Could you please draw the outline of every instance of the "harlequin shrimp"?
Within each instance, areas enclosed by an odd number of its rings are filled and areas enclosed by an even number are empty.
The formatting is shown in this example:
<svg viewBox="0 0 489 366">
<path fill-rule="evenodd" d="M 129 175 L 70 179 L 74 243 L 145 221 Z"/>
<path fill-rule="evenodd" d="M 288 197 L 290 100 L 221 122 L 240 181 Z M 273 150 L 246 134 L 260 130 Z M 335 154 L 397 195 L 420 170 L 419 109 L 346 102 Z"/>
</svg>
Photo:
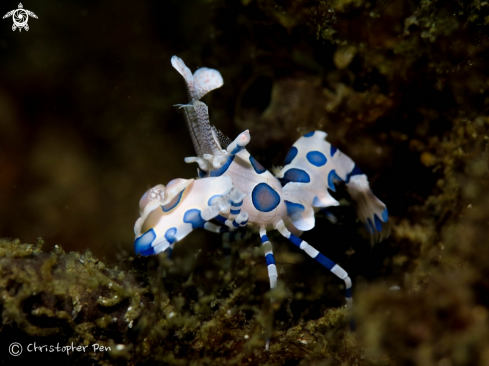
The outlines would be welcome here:
<svg viewBox="0 0 489 366">
<path fill-rule="evenodd" d="M 249 226 L 258 228 L 265 256 L 271 289 L 275 288 L 278 276 L 271 243 L 267 235 L 270 230 L 275 230 L 345 282 L 347 307 L 352 307 L 352 282 L 346 271 L 299 237 L 299 232 L 311 230 L 315 225 L 315 211 L 340 204 L 330 194 L 328 190 L 335 191 L 335 183 L 344 182 L 348 192 L 356 204 L 358 218 L 366 227 L 375 242 L 388 235 L 389 228 L 387 207 L 371 192 L 367 177 L 350 158 L 326 141 L 327 134 L 322 131 L 312 131 L 299 138 L 293 145 L 287 155 L 282 169 L 274 176 L 249 154 L 245 146 L 251 141 L 248 129 L 231 141 L 210 124 L 207 105 L 199 100 L 209 92 L 223 85 L 223 79 L 216 69 L 200 68 L 193 74 L 180 58 L 173 56 L 170 63 L 184 77 L 188 91 L 189 103 L 178 106 L 183 112 L 197 155 L 185 158 L 185 162 L 198 164 L 198 179 L 174 179 L 165 186 L 158 185 L 146 192 L 140 200 L 141 217 L 135 223 L 135 251 L 144 256 L 172 249 L 176 242 L 182 239 L 194 229 L 201 228 L 218 233 L 230 232 L 240 227 Z M 209 221 L 215 219 L 220 225 Z"/>
</svg>

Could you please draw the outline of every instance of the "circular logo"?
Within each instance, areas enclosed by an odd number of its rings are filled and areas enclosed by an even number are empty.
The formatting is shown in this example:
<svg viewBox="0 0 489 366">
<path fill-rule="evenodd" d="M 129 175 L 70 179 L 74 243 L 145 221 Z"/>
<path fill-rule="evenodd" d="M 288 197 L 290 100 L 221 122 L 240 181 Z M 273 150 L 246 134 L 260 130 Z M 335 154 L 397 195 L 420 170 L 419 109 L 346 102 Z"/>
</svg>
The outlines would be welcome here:
<svg viewBox="0 0 489 366">
<path fill-rule="evenodd" d="M 20 343 L 14 342 L 9 347 L 9 353 L 13 356 L 18 356 L 22 353 L 23 349 Z"/>
<path fill-rule="evenodd" d="M 19 9 L 15 10 L 12 16 L 14 24 L 18 27 L 20 28 L 24 27 L 27 23 L 28 19 L 28 14 L 26 10 L 22 9 Z"/>
</svg>

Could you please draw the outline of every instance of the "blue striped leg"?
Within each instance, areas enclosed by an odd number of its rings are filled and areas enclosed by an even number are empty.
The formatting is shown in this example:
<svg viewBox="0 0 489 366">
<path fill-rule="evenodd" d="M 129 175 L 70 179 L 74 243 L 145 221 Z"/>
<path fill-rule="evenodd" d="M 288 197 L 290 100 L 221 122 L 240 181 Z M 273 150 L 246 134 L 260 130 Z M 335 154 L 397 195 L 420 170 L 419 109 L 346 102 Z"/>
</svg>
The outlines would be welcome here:
<svg viewBox="0 0 489 366">
<path fill-rule="evenodd" d="M 284 237 L 288 239 L 294 244 L 307 253 L 307 254 L 329 270 L 339 278 L 345 282 L 346 292 L 346 300 L 348 308 L 351 309 L 352 305 L 352 282 L 348 275 L 348 273 L 341 267 L 322 254 L 313 247 L 303 240 L 294 235 L 287 230 L 282 220 L 276 226 L 276 228 Z M 350 326 L 354 331 L 354 323 L 350 322 Z"/>
<path fill-rule="evenodd" d="M 241 212 L 241 208 L 243 203 L 243 199 L 242 198 L 237 202 L 231 202 L 230 213 L 228 218 L 231 220 L 235 219 Z"/>
<path fill-rule="evenodd" d="M 227 219 L 224 216 L 218 215 L 215 218 L 216 220 L 225 225 L 232 231 L 240 227 L 243 227 L 247 225 L 248 221 L 248 213 L 246 212 L 240 212 L 233 220 Z"/>
<path fill-rule="evenodd" d="M 264 252 L 266 260 L 268 273 L 270 284 L 270 288 L 273 289 L 276 287 L 277 283 L 278 275 L 273 254 L 273 249 L 271 243 L 267 237 L 265 228 L 261 227 L 260 230 L 260 234 L 262 245 Z M 268 352 L 269 348 L 270 339 L 267 339 L 265 349 Z M 271 302 L 273 302 L 273 298 L 270 298 Z"/>
<path fill-rule="evenodd" d="M 262 245 L 264 252 L 267 265 L 268 273 L 270 284 L 270 289 L 276 288 L 278 275 L 273 254 L 273 251 L 271 243 L 267 237 L 265 228 L 260 228 L 260 234 Z"/>
<path fill-rule="evenodd" d="M 205 230 L 215 233 L 227 233 L 229 232 L 229 228 L 227 226 L 223 226 L 217 225 L 213 223 L 209 222 L 205 222 L 204 227 Z"/>
</svg>

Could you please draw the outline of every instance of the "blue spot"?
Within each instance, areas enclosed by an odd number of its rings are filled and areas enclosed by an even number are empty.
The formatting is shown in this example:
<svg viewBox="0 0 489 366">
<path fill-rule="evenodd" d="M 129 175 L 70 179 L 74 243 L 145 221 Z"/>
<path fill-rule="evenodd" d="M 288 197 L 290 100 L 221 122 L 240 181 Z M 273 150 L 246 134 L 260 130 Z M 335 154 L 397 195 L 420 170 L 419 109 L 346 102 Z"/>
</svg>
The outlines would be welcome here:
<svg viewBox="0 0 489 366">
<path fill-rule="evenodd" d="M 262 237 L 261 235 L 261 242 L 263 243 L 267 241 L 269 241 L 268 237 L 267 235 L 263 235 Z"/>
<path fill-rule="evenodd" d="M 272 253 L 270 253 L 266 255 L 266 261 L 268 267 L 270 265 L 273 264 L 275 265 L 275 262 L 274 257 Z"/>
<path fill-rule="evenodd" d="M 347 289 L 346 290 L 346 298 L 351 298 L 352 296 L 352 287 L 351 287 Z"/>
<path fill-rule="evenodd" d="M 233 210 L 232 208 L 230 211 L 231 214 L 236 215 L 240 213 L 241 209 Z"/>
<path fill-rule="evenodd" d="M 173 228 L 168 229 L 165 234 L 165 237 L 170 244 L 173 244 L 176 240 L 175 236 L 177 232 L 177 230 L 174 226 Z"/>
<path fill-rule="evenodd" d="M 192 225 L 192 229 L 199 228 L 203 227 L 206 221 L 202 219 L 201 215 L 201 211 L 197 209 L 191 209 L 187 211 L 186 211 L 184 215 L 183 221 L 186 223 L 190 223 Z"/>
<path fill-rule="evenodd" d="M 284 164 L 285 165 L 290 164 L 292 161 L 296 156 L 298 152 L 298 150 L 295 146 L 291 147 L 285 159 Z"/>
<path fill-rule="evenodd" d="M 216 177 L 220 176 L 225 173 L 233 161 L 235 157 L 235 155 L 232 155 L 228 157 L 226 162 L 219 168 L 215 170 L 211 171 L 210 170 L 209 176 L 212 177 Z"/>
<path fill-rule="evenodd" d="M 336 181 L 342 181 L 342 180 L 337 174 L 335 170 L 336 169 L 332 169 L 329 174 L 328 177 L 328 186 L 331 190 L 335 192 L 336 191 L 334 183 Z"/>
<path fill-rule="evenodd" d="M 283 186 L 290 182 L 309 183 L 310 181 L 310 177 L 304 170 L 293 168 L 291 168 L 285 172 L 284 177 L 280 179 L 281 182 Z"/>
<path fill-rule="evenodd" d="M 337 148 L 332 145 L 331 144 L 330 151 L 330 156 L 333 157 L 333 156 L 337 150 Z"/>
<path fill-rule="evenodd" d="M 382 220 L 383 222 L 387 222 L 388 218 L 388 212 L 386 207 L 384 210 L 384 212 L 383 210 L 381 217 L 382 215 Z"/>
<path fill-rule="evenodd" d="M 207 173 L 207 172 L 198 168 L 197 171 L 198 169 L 198 177 L 200 178 L 204 178 Z"/>
<path fill-rule="evenodd" d="M 280 202 L 280 197 L 278 193 L 271 187 L 265 183 L 260 183 L 255 186 L 252 192 L 252 203 L 256 209 L 262 212 L 270 212 L 278 206 Z"/>
<path fill-rule="evenodd" d="M 163 212 L 167 212 L 171 210 L 177 206 L 180 202 L 182 196 L 185 190 L 185 189 L 181 191 L 178 196 L 177 196 L 169 203 L 161 207 L 163 211 Z"/>
<path fill-rule="evenodd" d="M 215 195 L 211 197 L 208 201 L 208 206 L 211 206 L 217 203 L 217 200 L 221 197 L 223 196 L 220 195 Z"/>
<path fill-rule="evenodd" d="M 360 175 L 365 174 L 355 165 L 352 171 L 347 175 L 346 179 L 346 183 L 348 183 L 349 182 L 351 177 L 355 175 Z"/>
<path fill-rule="evenodd" d="M 251 164 L 252 165 L 254 169 L 257 174 L 261 174 L 267 170 L 255 159 L 250 155 L 249 159 Z"/>
<path fill-rule="evenodd" d="M 307 153 L 306 157 L 309 162 L 310 163 L 315 166 L 320 167 L 325 165 L 327 161 L 327 159 L 324 154 L 318 151 L 312 151 Z"/>
<path fill-rule="evenodd" d="M 154 248 L 152 247 L 149 248 L 140 252 L 138 253 L 143 256 L 147 256 L 155 254 Z"/>
<path fill-rule="evenodd" d="M 312 137 L 314 135 L 315 131 L 310 131 L 312 132 L 309 132 L 302 136 L 307 138 L 309 137 Z"/>
<path fill-rule="evenodd" d="M 156 237 L 156 235 L 154 231 L 154 229 L 150 229 L 135 240 L 134 244 L 135 252 L 136 254 L 140 253 L 143 255 L 149 255 L 147 254 L 143 254 L 143 252 L 149 249 L 153 250 L 152 249 L 152 244 Z"/>
<path fill-rule="evenodd" d="M 374 221 L 376 230 L 379 232 L 382 230 L 382 221 L 380 220 L 376 214 L 374 214 Z"/>
<path fill-rule="evenodd" d="M 301 244 L 303 240 L 293 234 L 290 234 L 289 240 L 295 245 L 300 248 L 300 244 Z"/>
<path fill-rule="evenodd" d="M 318 253 L 318 254 L 314 259 L 329 270 L 331 270 L 335 265 L 335 263 L 321 253 Z"/>
<path fill-rule="evenodd" d="M 284 202 L 285 202 L 287 210 L 287 214 L 289 217 L 293 217 L 295 215 L 302 215 L 302 213 L 305 209 L 305 208 L 302 204 L 290 202 L 285 200 Z"/>
</svg>

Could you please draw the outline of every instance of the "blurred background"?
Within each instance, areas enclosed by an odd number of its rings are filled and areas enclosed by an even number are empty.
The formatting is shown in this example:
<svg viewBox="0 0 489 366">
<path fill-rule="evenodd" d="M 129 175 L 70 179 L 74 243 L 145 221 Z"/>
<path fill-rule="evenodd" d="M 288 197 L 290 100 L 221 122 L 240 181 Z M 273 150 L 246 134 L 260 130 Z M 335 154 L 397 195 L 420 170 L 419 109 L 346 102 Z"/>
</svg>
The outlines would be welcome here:
<svg viewBox="0 0 489 366">
<path fill-rule="evenodd" d="M 170 66 L 171 55 L 182 57 L 192 71 L 203 66 L 219 69 L 224 78 L 224 86 L 205 97 L 212 123 L 232 138 L 248 127 L 252 135 L 249 150 L 265 167 L 280 166 L 290 146 L 302 133 L 319 128 L 328 132 L 330 141 L 354 159 L 369 176 L 375 193 L 385 202 L 393 218 L 417 217 L 427 214 L 411 210 L 436 190 L 436 144 L 452 126 L 453 116 L 462 118 L 469 109 L 486 112 L 487 68 L 483 66 L 487 51 L 484 32 L 477 19 L 483 19 L 484 9 L 460 12 L 456 1 L 445 7 L 418 6 L 416 2 L 310 1 L 247 0 L 235 1 L 62 1 L 24 2 L 24 8 L 33 11 L 39 19 L 29 18 L 29 31 L 11 31 L 12 17 L 1 21 L 0 48 L 0 236 L 33 243 L 38 236 L 44 238 L 48 247 L 59 244 L 67 250 L 91 250 L 99 257 L 114 258 L 115 253 L 132 254 L 133 226 L 138 216 L 138 200 L 149 187 L 174 179 L 196 177 L 196 166 L 183 163 L 183 158 L 195 154 L 182 116 L 173 105 L 188 101 L 181 76 Z M 2 1 L 3 14 L 18 7 L 19 3 Z M 204 233 L 191 233 L 200 240 L 216 240 Z M 314 235 L 323 239 L 328 233 L 319 231 Z M 438 23 L 428 23 L 435 13 Z"/>
<path fill-rule="evenodd" d="M 322 213 L 317 216 L 316 227 L 302 237 L 349 272 L 354 284 L 355 314 L 359 324 L 356 344 L 344 331 L 347 327 L 331 314 L 344 311 L 344 290 L 340 281 L 278 235 L 271 233 L 281 285 L 287 292 L 287 300 L 274 317 L 282 330 L 292 327 L 284 351 L 275 347 L 276 364 L 317 364 L 328 364 L 402 365 L 489 365 L 489 258 L 487 229 L 489 220 L 489 116 L 489 5 L 487 1 L 283 0 L 48 1 L 23 1 L 23 6 L 39 17 L 29 19 L 29 31 L 12 31 L 12 18 L 0 20 L 0 237 L 19 238 L 22 243 L 34 243 L 39 236 L 45 240 L 43 259 L 56 243 L 67 251 L 91 252 L 112 268 L 118 265 L 131 276 L 137 272 L 153 281 L 146 268 L 162 257 L 121 261 L 133 255 L 134 223 L 139 216 L 138 200 L 149 187 L 175 179 L 196 177 L 196 164 L 185 164 L 183 159 L 195 153 L 182 116 L 173 105 L 188 101 L 182 77 L 169 64 L 172 54 L 181 57 L 192 71 L 203 66 L 220 70 L 225 86 L 204 97 L 213 124 L 232 139 L 247 128 L 251 133 L 250 153 L 267 168 L 280 166 L 295 139 L 314 128 L 326 131 L 330 142 L 352 158 L 369 177 L 373 192 L 388 206 L 392 227 L 391 237 L 373 247 L 343 190 L 333 193 L 342 205 L 331 210 L 339 220 L 333 225 Z M 225 285 L 241 279 L 248 291 L 236 299 L 236 307 L 248 312 L 242 329 L 246 333 L 256 307 L 269 287 L 265 262 L 256 236 L 233 247 L 233 268 L 223 270 L 219 237 L 199 229 L 177 244 L 167 282 L 183 283 L 165 287 L 178 308 L 211 294 L 223 299 L 226 295 Z M 156 333 L 149 357 L 158 351 L 161 360 L 183 343 L 170 332 L 166 338 Z M 304 322 L 311 319 L 324 325 L 317 328 L 316 341 L 297 345 Z M 248 347 L 234 330 L 234 323 L 215 322 L 216 329 L 225 326 L 237 343 L 231 351 L 240 354 Z M 213 349 L 230 351 L 218 336 L 213 342 L 203 341 L 212 356 Z M 18 8 L 18 2 L 2 1 L 0 15 Z M 202 357 L 201 347 L 191 356 L 183 346 L 178 357 Z"/>
</svg>

